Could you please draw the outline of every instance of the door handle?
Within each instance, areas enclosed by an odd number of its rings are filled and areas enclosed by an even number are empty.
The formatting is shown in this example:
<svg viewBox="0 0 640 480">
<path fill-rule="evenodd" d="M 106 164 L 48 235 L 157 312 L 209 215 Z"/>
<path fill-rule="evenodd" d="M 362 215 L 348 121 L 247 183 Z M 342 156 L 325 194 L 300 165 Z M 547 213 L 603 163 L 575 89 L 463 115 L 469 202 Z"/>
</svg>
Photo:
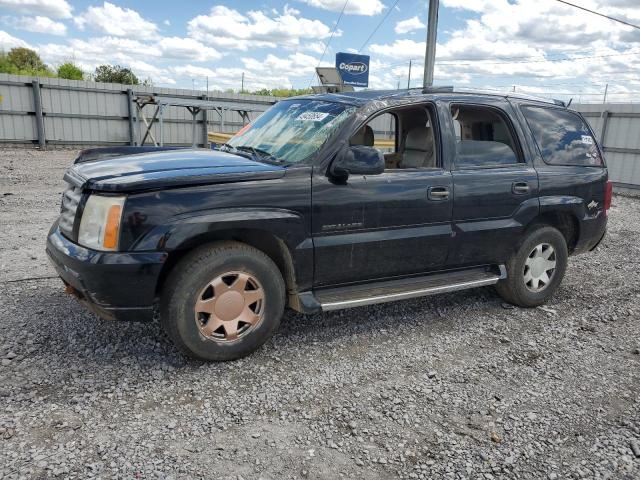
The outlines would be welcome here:
<svg viewBox="0 0 640 480">
<path fill-rule="evenodd" d="M 448 187 L 429 187 L 428 192 L 428 199 L 435 201 L 442 201 L 448 199 L 450 193 Z"/>
<path fill-rule="evenodd" d="M 514 194 L 519 195 L 528 194 L 530 190 L 529 184 L 526 182 L 515 182 L 513 183 L 512 184 L 512 191 Z"/>
</svg>

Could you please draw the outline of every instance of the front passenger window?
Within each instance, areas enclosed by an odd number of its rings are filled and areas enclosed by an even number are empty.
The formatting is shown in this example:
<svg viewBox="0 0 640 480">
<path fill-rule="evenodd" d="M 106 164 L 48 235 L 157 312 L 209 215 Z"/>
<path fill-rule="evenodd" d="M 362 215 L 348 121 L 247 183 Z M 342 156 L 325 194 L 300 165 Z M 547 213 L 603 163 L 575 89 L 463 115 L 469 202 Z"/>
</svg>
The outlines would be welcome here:
<svg viewBox="0 0 640 480">
<path fill-rule="evenodd" d="M 456 166 L 461 167 L 471 167 L 494 166 L 516 164 L 520 162 L 515 140 L 505 118 L 493 108 L 479 106 L 453 105 L 451 111 L 456 139 Z"/>
</svg>

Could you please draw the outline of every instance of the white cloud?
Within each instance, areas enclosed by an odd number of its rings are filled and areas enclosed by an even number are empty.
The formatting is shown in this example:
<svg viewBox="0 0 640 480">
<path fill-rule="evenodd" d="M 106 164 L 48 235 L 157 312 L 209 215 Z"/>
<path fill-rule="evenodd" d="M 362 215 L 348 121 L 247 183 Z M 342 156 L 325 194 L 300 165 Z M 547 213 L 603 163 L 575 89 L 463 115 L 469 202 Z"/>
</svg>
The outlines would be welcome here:
<svg viewBox="0 0 640 480">
<path fill-rule="evenodd" d="M 396 34 L 404 34 L 418 30 L 426 28 L 426 25 L 417 17 L 419 16 L 415 16 L 408 19 L 397 22 L 395 26 L 394 30 Z"/>
<path fill-rule="evenodd" d="M 363 15 L 370 16 L 377 15 L 384 10 L 385 6 L 380 0 L 352 0 L 347 3 L 345 10 L 344 9 L 345 14 Z M 337 12 L 341 12 L 345 4 L 344 0 L 298 0 L 311 6 L 322 9 Z"/>
<path fill-rule="evenodd" d="M 508 82 L 548 83 L 572 79 L 578 87 L 590 82 L 602 84 L 607 81 L 628 84 L 638 77 L 637 56 L 615 56 L 621 53 L 638 51 L 640 36 L 628 28 L 576 9 L 567 7 L 551 0 L 540 0 L 533 9 L 530 2 L 517 0 L 513 3 L 506 0 L 443 0 L 443 6 L 471 12 L 471 18 L 465 21 L 462 27 L 448 32 L 448 37 L 437 46 L 435 75 L 436 83 L 453 84 L 494 81 L 498 84 Z M 399 61 L 420 60 L 424 57 L 425 43 L 408 39 L 398 39 L 384 44 L 372 44 L 368 50 L 388 61 L 377 70 L 372 65 L 371 72 L 384 84 L 389 84 L 391 80 L 405 78 L 407 65 L 398 65 Z M 619 0 L 615 8 L 629 7 L 616 12 L 618 16 L 629 18 L 640 14 L 640 8 L 632 9 L 629 2 Z M 608 7 L 593 2 L 587 6 L 606 11 Z M 557 61 L 570 57 L 580 57 L 574 61 Z M 614 57 L 597 58 L 603 55 L 614 55 Z"/>
<path fill-rule="evenodd" d="M 202 39 L 207 43 L 224 48 L 246 50 L 250 48 L 291 48 L 299 45 L 301 39 L 323 39 L 329 37 L 331 33 L 330 27 L 319 21 L 298 17 L 298 11 L 286 7 L 283 13 L 270 16 L 260 11 L 249 11 L 245 16 L 237 11 L 224 6 L 219 5 L 212 8 L 208 15 L 200 15 L 189 21 L 188 26 L 189 33 L 192 37 Z M 341 31 L 335 34 L 340 35 Z"/>
<path fill-rule="evenodd" d="M 77 39 L 71 39 L 67 44 L 49 43 L 39 46 L 38 51 L 43 59 L 47 62 L 55 64 L 72 59 L 86 71 L 92 71 L 99 65 L 109 63 L 134 68 L 134 64 L 141 65 L 137 62 L 144 62 L 145 73 L 151 70 L 150 58 L 159 58 L 162 54 L 161 49 L 138 41 L 116 37 L 98 37 L 85 40 Z"/>
<path fill-rule="evenodd" d="M 74 22 L 82 29 L 89 27 L 104 33 L 115 36 L 147 39 L 156 37 L 158 29 L 157 25 L 141 17 L 139 13 L 134 10 L 126 8 L 122 8 L 109 2 L 104 2 L 102 6 L 91 6 L 80 16 L 74 18 Z"/>
<path fill-rule="evenodd" d="M 11 17 L 7 16 L 2 18 L 3 22 L 13 27 L 14 28 L 37 33 L 42 33 L 54 35 L 63 36 L 67 34 L 67 28 L 65 24 L 49 19 L 51 18 L 40 16 L 30 17 L 26 16 L 20 17 Z"/>
<path fill-rule="evenodd" d="M 480 13 L 482 12 L 493 11 L 508 4 L 507 0 L 443 0 L 442 5 L 449 8 L 466 10 Z"/>
<path fill-rule="evenodd" d="M 393 58 L 400 60 L 418 58 L 424 57 L 425 49 L 425 42 L 420 42 L 408 39 L 399 39 L 390 44 L 374 44 L 370 45 L 369 49 L 372 53 L 387 57 Z"/>
<path fill-rule="evenodd" d="M 184 83 L 188 84 L 187 80 L 195 80 L 196 86 L 201 89 L 206 85 L 206 81 L 208 76 L 210 90 L 221 90 L 232 89 L 239 91 L 242 86 L 242 75 L 245 74 L 245 79 L 244 86 L 246 91 L 253 91 L 262 89 L 281 88 L 292 88 L 292 83 L 286 75 L 270 75 L 263 73 L 255 73 L 245 68 L 227 67 L 222 67 L 214 69 L 188 64 L 169 68 L 175 78 L 182 79 Z"/>
<path fill-rule="evenodd" d="M 175 59 L 180 59 L 196 61 L 210 61 L 220 59 L 223 55 L 215 49 L 204 45 L 196 40 L 191 38 L 171 37 L 163 37 L 158 43 L 162 53 L 163 57 Z"/>
<path fill-rule="evenodd" d="M 303 76 L 308 76 L 314 73 L 318 62 L 317 58 L 298 52 L 283 58 L 269 53 L 264 59 L 258 59 L 247 57 L 241 59 L 246 68 L 254 73 L 266 74 L 270 76 L 274 76 L 281 75 L 298 77 Z"/>
<path fill-rule="evenodd" d="M 72 15 L 72 11 L 73 7 L 65 0 L 0 0 L 0 8 L 6 9 L 20 13 L 35 15 L 44 15 L 56 18 L 70 18 Z"/>
<path fill-rule="evenodd" d="M 466 28 L 458 30 L 453 34 L 466 37 L 471 44 L 480 36 L 489 41 L 496 39 L 508 42 L 523 42 L 539 48 L 543 47 L 547 50 L 580 50 L 609 43 L 640 42 L 640 35 L 634 36 L 632 28 L 607 20 L 593 14 L 550 0 L 539 0 L 536 4 L 536 8 L 531 8 L 531 2 L 526 0 L 518 0 L 514 3 L 504 0 L 443 0 L 443 6 L 480 13 L 478 17 L 468 21 Z M 620 0 L 612 8 L 609 2 L 589 2 L 580 4 L 605 13 L 613 13 L 631 19 L 640 17 L 640 11 L 637 7 L 637 2 Z"/>
<path fill-rule="evenodd" d="M 12 36 L 8 33 L 4 31 L 0 30 L 0 49 L 7 50 L 17 47 L 32 48 L 29 44 L 21 39 Z"/>
<path fill-rule="evenodd" d="M 321 55 L 325 50 L 325 42 L 321 41 L 316 41 L 318 42 L 311 42 L 301 45 L 300 49 L 303 50 L 309 51 L 313 53 L 319 54 Z M 326 50 L 329 51 L 329 49 Z"/>
</svg>

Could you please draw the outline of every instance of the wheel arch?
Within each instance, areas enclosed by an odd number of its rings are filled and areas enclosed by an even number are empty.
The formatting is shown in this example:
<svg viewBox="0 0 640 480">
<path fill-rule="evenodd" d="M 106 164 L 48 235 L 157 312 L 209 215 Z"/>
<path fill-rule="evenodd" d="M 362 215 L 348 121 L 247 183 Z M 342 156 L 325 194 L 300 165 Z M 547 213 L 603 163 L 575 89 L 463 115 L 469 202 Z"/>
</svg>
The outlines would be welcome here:
<svg viewBox="0 0 640 480">
<path fill-rule="evenodd" d="M 522 239 L 526 238 L 528 232 L 541 225 L 547 225 L 556 228 L 564 236 L 569 254 L 573 252 L 577 246 L 580 234 L 580 226 L 577 215 L 573 212 L 568 210 L 550 210 L 542 212 L 531 221 Z"/>
<path fill-rule="evenodd" d="M 293 259 L 288 246 L 283 240 L 270 231 L 253 228 L 228 228 L 200 234 L 181 244 L 179 248 L 168 252 L 168 257 L 159 275 L 156 287 L 156 294 L 159 295 L 170 273 L 180 262 L 184 257 L 195 249 L 208 244 L 213 244 L 223 241 L 236 241 L 253 247 L 267 255 L 277 266 L 284 280 L 288 293 L 297 291 L 297 282 Z"/>
</svg>

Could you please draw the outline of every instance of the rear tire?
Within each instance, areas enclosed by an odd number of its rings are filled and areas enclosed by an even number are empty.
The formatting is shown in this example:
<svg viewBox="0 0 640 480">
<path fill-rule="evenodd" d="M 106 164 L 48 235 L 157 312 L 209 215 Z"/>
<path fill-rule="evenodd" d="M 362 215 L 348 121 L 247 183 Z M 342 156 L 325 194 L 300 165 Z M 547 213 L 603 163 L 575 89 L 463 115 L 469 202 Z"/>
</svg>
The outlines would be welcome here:
<svg viewBox="0 0 640 480">
<path fill-rule="evenodd" d="M 285 304 L 285 285 L 279 270 L 272 260 L 261 251 L 240 242 L 226 241 L 198 248 L 177 264 L 168 277 L 161 296 L 161 323 L 170 338 L 183 352 L 197 359 L 208 361 L 227 361 L 243 357 L 253 352 L 266 342 L 279 326 Z"/>
<path fill-rule="evenodd" d="M 509 260 L 506 265 L 507 277 L 496 285 L 496 289 L 502 298 L 508 302 L 523 307 L 533 307 L 541 305 L 548 301 L 553 295 L 563 279 L 568 261 L 568 252 L 565 237 L 556 229 L 549 226 L 540 226 L 530 232 L 518 250 Z"/>
</svg>

